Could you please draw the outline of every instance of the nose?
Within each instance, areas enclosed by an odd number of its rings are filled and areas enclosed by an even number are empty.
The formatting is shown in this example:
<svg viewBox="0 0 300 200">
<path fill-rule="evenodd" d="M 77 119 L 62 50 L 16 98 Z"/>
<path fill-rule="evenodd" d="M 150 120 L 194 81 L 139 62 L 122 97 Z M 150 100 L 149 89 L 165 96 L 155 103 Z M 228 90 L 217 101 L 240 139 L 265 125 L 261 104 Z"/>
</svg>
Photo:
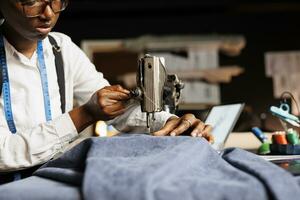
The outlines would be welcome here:
<svg viewBox="0 0 300 200">
<path fill-rule="evenodd" d="M 55 16 L 55 14 L 52 9 L 49 3 L 48 2 L 44 10 L 44 11 L 40 17 L 46 20 L 50 20 L 51 18 Z"/>
</svg>

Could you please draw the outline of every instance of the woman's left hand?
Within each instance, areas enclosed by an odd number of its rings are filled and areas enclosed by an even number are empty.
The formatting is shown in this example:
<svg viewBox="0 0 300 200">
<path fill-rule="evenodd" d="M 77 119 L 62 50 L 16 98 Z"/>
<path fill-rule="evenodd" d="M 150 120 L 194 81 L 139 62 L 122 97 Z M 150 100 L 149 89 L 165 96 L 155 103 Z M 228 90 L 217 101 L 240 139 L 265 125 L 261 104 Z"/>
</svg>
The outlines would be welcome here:
<svg viewBox="0 0 300 200">
<path fill-rule="evenodd" d="M 177 117 L 173 117 L 169 118 L 164 127 L 158 131 L 154 132 L 153 135 L 156 136 L 164 136 L 168 135 L 173 136 L 177 136 L 189 131 L 192 137 L 204 137 L 208 142 L 212 143 L 214 142 L 214 138 L 212 134 L 210 133 L 212 130 L 212 126 L 204 124 L 201 120 L 196 118 L 193 114 L 186 114 L 179 118 Z"/>
</svg>

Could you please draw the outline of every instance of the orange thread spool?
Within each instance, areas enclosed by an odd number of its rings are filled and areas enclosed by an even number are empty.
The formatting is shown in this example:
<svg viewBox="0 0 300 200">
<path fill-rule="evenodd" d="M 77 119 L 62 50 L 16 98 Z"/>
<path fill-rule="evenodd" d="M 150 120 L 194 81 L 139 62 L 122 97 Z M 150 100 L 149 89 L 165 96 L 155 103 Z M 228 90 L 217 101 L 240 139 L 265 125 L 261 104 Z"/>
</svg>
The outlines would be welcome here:
<svg viewBox="0 0 300 200">
<path fill-rule="evenodd" d="M 276 132 L 276 133 L 272 135 L 272 139 L 273 143 L 277 144 L 286 145 L 288 144 L 286 137 L 286 134 L 283 132 Z"/>
</svg>

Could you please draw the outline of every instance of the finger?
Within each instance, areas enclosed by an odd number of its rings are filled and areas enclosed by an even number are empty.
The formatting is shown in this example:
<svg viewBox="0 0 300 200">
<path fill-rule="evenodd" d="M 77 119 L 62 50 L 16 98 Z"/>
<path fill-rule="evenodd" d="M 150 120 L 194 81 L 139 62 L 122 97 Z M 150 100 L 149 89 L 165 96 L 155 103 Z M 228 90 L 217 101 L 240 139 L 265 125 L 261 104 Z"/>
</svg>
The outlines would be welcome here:
<svg viewBox="0 0 300 200">
<path fill-rule="evenodd" d="M 130 94 L 130 91 L 124 88 L 120 85 L 112 85 L 114 86 L 109 86 L 107 87 L 109 90 L 118 91 L 128 95 Z"/>
<path fill-rule="evenodd" d="M 212 129 L 212 126 L 208 125 L 204 125 L 204 128 L 202 128 L 198 126 L 192 131 L 191 135 L 194 137 L 202 137 L 206 139 L 206 140 L 212 144 L 213 142 L 214 144 L 214 137 L 211 133 Z"/>
<path fill-rule="evenodd" d="M 170 135 L 172 136 L 176 136 L 181 134 L 187 130 L 192 126 L 193 126 L 193 123 L 195 123 L 190 121 L 190 120 L 185 119 L 181 119 L 180 122 L 176 128 L 172 131 L 171 131 Z"/>
<path fill-rule="evenodd" d="M 210 144 L 214 144 L 214 140 L 215 142 L 214 137 L 212 134 L 210 134 L 205 137 Z"/>
<path fill-rule="evenodd" d="M 202 132 L 201 132 L 197 135 L 202 136 L 203 136 L 211 133 L 212 129 L 212 126 L 205 124 L 203 129 Z"/>
<path fill-rule="evenodd" d="M 130 95 L 117 91 L 110 91 L 104 94 L 106 95 L 106 96 L 111 99 L 116 100 L 126 100 L 130 98 Z"/>
<path fill-rule="evenodd" d="M 120 101 L 127 100 L 131 97 L 130 96 L 121 92 L 115 91 L 111 92 L 113 91 L 109 91 L 101 93 L 99 98 L 104 100 L 108 102 L 109 100 L 113 100 Z"/>
<path fill-rule="evenodd" d="M 191 132 L 191 136 L 194 137 L 200 136 L 201 137 L 199 134 L 201 134 L 205 128 L 205 124 L 200 120 L 197 119 L 195 123 L 193 125 L 193 131 Z"/>
<path fill-rule="evenodd" d="M 154 132 L 153 135 L 156 136 L 163 136 L 167 135 L 173 130 L 177 127 L 180 122 L 180 119 L 178 118 L 170 120 L 168 120 L 168 121 L 163 128 L 158 131 Z"/>
<path fill-rule="evenodd" d="M 122 101 L 111 99 L 107 99 L 103 101 L 102 104 L 103 105 L 104 103 L 104 106 L 109 106 L 113 105 L 117 103 L 121 103 L 124 107 L 126 107 L 131 104 L 133 103 L 128 100 L 122 100 Z"/>
<path fill-rule="evenodd" d="M 191 122 L 192 126 L 194 123 L 194 121 L 195 123 L 197 119 L 198 120 L 193 114 L 189 113 L 184 115 L 180 118 L 183 120 L 189 120 L 187 121 Z"/>
<path fill-rule="evenodd" d="M 121 109 L 123 110 L 114 111 L 116 112 L 111 112 L 110 115 L 106 115 L 106 118 L 102 119 L 103 120 L 110 120 L 116 118 L 114 117 L 118 117 L 118 116 L 123 114 L 126 110 L 127 109 Z"/>
<path fill-rule="evenodd" d="M 212 134 L 211 135 L 212 128 L 213 127 L 209 125 L 205 125 L 205 127 L 203 131 L 198 136 L 202 137 L 201 136 L 205 138 L 208 142 L 212 143 L 214 142 L 214 138 Z"/>
<path fill-rule="evenodd" d="M 198 132 L 197 136 L 200 137 L 202 137 L 207 134 L 211 134 L 210 133 L 212 129 L 213 128 L 209 125 L 204 125 L 204 129 L 203 127 L 202 131 Z"/>
<path fill-rule="evenodd" d="M 210 143 L 213 144 L 214 142 L 214 136 L 210 133 L 200 136 L 204 138 Z"/>
<path fill-rule="evenodd" d="M 102 111 L 108 119 L 112 119 L 120 115 L 125 113 L 127 109 L 126 108 L 118 107 L 120 106 L 114 107 L 115 106 L 111 106 L 107 107 L 104 109 Z"/>
<path fill-rule="evenodd" d="M 133 102 L 129 100 L 131 99 L 123 100 L 119 101 L 121 100 L 107 99 L 105 100 L 103 100 L 101 105 L 101 102 L 100 105 L 105 106 L 110 106 L 114 104 L 119 103 L 123 104 L 124 107 L 127 107 L 133 103 Z"/>
<path fill-rule="evenodd" d="M 106 105 L 103 109 L 103 112 L 107 114 L 110 114 L 119 110 L 127 109 L 126 108 L 126 107 L 123 102 L 117 102 L 117 103 L 107 106 Z"/>
</svg>

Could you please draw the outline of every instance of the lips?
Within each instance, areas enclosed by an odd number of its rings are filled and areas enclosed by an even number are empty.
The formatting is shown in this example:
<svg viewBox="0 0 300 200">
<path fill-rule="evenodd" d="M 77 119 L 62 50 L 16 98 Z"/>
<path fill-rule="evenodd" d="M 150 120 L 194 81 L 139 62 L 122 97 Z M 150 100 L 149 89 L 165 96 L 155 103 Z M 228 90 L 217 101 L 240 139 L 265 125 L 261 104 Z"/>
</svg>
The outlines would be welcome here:
<svg viewBox="0 0 300 200">
<path fill-rule="evenodd" d="M 41 25 L 36 28 L 36 31 L 43 35 L 44 35 L 48 34 L 51 30 L 51 28 L 52 28 L 50 24 L 44 24 L 42 25 Z"/>
</svg>

